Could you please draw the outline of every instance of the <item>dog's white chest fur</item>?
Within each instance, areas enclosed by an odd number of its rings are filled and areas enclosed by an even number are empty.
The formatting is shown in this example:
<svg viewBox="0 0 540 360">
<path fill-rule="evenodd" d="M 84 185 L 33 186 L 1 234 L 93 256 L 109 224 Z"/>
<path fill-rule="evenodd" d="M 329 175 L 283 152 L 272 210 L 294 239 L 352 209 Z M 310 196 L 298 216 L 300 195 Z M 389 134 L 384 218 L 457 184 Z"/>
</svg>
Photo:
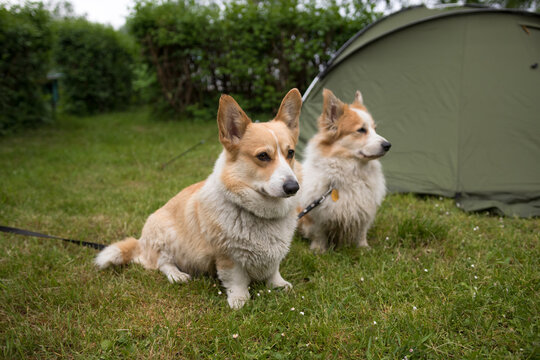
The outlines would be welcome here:
<svg viewBox="0 0 540 360">
<path fill-rule="evenodd" d="M 231 258 L 236 263 L 242 265 L 251 277 L 256 280 L 263 280 L 268 278 L 275 270 L 288 251 L 296 225 L 296 220 L 293 214 L 296 200 L 292 198 L 268 198 L 249 190 L 244 194 L 240 195 L 229 192 L 220 180 L 221 169 L 223 161 L 223 154 L 217 162 L 213 174 L 208 178 L 207 182 L 200 192 L 200 202 L 214 217 L 210 219 L 200 219 L 203 228 L 213 229 L 220 228 L 219 233 L 212 233 L 206 232 L 207 241 Z"/>
</svg>

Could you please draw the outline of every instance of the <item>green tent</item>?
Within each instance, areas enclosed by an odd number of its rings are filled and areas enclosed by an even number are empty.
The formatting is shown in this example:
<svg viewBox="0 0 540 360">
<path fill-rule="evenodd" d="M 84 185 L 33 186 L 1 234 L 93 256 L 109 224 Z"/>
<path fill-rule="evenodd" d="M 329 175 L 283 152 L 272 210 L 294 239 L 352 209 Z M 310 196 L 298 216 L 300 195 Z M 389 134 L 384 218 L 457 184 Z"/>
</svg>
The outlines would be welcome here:
<svg viewBox="0 0 540 360">
<path fill-rule="evenodd" d="M 540 14 L 514 10 L 477 7 L 447 7 L 432 9 L 420 6 L 403 10 L 382 19 L 361 30 L 342 47 L 306 91 L 300 122 L 300 152 L 317 129 L 317 121 L 322 109 L 322 90 L 327 87 L 345 102 L 352 102 L 356 89 L 361 90 L 366 104 L 378 125 L 378 132 L 392 143 L 392 150 L 381 159 L 389 190 L 393 192 L 410 192 L 455 197 L 458 206 L 467 211 L 497 209 L 504 214 L 525 217 L 540 216 Z"/>
</svg>

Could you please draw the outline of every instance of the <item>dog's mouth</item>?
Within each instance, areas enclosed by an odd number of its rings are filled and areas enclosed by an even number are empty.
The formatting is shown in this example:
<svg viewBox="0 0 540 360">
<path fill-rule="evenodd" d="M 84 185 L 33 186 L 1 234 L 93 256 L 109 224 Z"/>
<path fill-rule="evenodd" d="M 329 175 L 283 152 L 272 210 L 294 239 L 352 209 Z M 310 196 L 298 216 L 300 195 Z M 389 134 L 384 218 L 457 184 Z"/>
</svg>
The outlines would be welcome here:
<svg viewBox="0 0 540 360">
<path fill-rule="evenodd" d="M 273 199 L 286 198 L 288 198 L 293 196 L 296 194 L 288 194 L 284 193 L 280 195 L 276 196 L 269 194 L 264 187 L 259 187 L 261 188 L 255 189 L 257 192 L 265 197 Z"/>
<path fill-rule="evenodd" d="M 385 152 L 379 154 L 373 155 L 368 155 L 363 152 L 361 150 L 357 152 L 360 158 L 368 160 L 372 160 L 377 159 L 385 155 Z"/>
</svg>

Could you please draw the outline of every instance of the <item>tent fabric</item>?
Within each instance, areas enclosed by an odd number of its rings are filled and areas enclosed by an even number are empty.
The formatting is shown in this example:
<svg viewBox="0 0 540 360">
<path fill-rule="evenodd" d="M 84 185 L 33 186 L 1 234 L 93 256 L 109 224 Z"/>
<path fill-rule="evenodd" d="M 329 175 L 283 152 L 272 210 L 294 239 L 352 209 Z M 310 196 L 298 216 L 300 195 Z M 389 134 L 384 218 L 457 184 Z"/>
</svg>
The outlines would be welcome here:
<svg viewBox="0 0 540 360">
<path fill-rule="evenodd" d="M 389 190 L 393 192 L 410 192 L 454 197 L 461 208 L 468 211 L 495 209 L 503 214 L 523 217 L 540 216 L 540 14 L 503 9 L 459 7 L 455 8 L 431 9 L 421 6 L 402 11 L 382 19 L 361 31 L 345 44 L 312 84 L 304 96 L 304 103 L 300 120 L 300 155 L 306 143 L 317 130 L 317 121 L 322 108 L 322 89 L 328 88 L 344 101 L 352 102 L 355 90 L 361 90 L 366 104 L 378 125 L 378 132 L 392 143 L 392 150 L 381 159 Z"/>
</svg>

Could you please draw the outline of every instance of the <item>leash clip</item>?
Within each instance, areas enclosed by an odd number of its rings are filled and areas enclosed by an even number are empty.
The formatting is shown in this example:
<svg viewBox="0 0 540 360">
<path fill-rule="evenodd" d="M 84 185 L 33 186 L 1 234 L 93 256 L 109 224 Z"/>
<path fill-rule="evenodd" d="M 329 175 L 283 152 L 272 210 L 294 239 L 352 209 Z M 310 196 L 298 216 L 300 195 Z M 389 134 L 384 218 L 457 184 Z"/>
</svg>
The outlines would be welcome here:
<svg viewBox="0 0 540 360">
<path fill-rule="evenodd" d="M 320 205 L 333 190 L 333 186 L 331 185 L 329 189 L 319 198 L 314 201 L 300 212 L 297 217 L 298 221 L 300 219 L 316 207 Z"/>
</svg>

